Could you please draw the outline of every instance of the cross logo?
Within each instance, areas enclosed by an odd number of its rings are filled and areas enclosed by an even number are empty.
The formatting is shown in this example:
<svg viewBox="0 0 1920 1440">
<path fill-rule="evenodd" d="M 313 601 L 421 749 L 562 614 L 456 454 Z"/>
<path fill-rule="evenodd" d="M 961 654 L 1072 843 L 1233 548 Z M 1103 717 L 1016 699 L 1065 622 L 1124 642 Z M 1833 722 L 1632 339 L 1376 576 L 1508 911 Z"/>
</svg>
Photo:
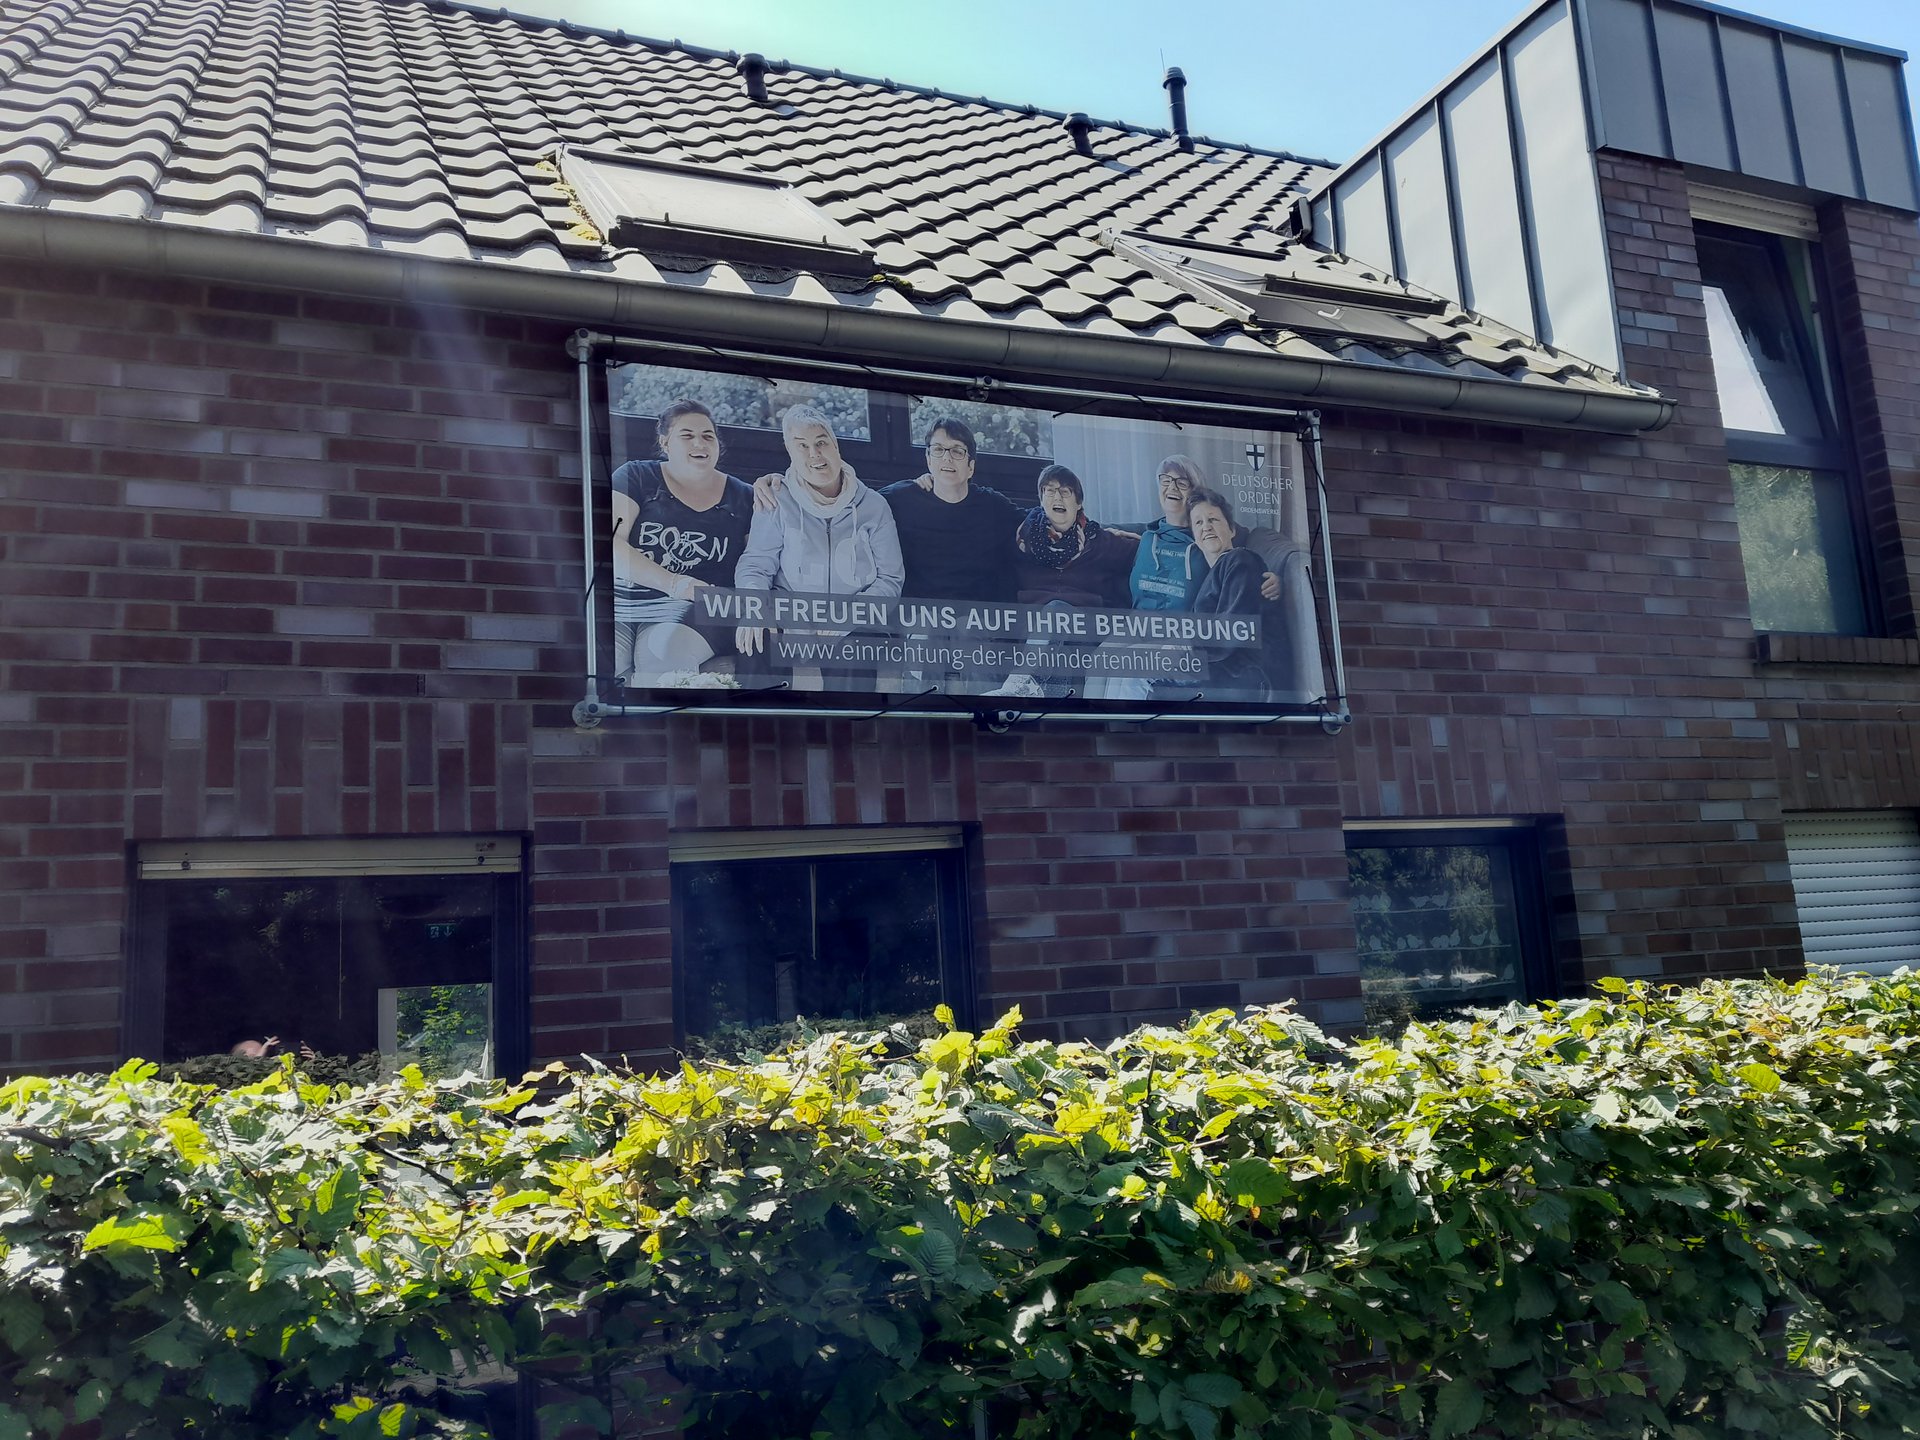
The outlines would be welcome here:
<svg viewBox="0 0 1920 1440">
<path fill-rule="evenodd" d="M 1266 446 L 1256 443 L 1249 443 L 1245 448 L 1245 452 L 1253 470 L 1257 472 L 1261 471 L 1266 453 Z"/>
</svg>

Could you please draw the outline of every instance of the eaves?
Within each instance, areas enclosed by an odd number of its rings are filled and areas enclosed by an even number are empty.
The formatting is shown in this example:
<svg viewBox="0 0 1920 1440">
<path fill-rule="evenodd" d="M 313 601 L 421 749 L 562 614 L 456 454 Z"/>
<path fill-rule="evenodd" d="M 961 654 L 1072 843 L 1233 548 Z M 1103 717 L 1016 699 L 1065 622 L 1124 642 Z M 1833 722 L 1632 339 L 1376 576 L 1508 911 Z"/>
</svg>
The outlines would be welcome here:
<svg viewBox="0 0 1920 1440">
<path fill-rule="evenodd" d="M 1659 430 L 1673 417 L 1675 402 L 1654 394 L 1600 393 L 1557 384 L 1473 378 L 1278 354 L 1254 339 L 1219 346 L 905 314 L 851 303 L 830 304 L 469 260 L 423 257 L 295 239 L 192 230 L 135 219 L 75 215 L 41 209 L 0 206 L 0 254 L 31 260 L 540 317 L 623 335 L 752 346 L 785 353 L 898 362 L 983 375 L 1281 406 L 1345 406 L 1463 420 L 1629 434 Z"/>
</svg>

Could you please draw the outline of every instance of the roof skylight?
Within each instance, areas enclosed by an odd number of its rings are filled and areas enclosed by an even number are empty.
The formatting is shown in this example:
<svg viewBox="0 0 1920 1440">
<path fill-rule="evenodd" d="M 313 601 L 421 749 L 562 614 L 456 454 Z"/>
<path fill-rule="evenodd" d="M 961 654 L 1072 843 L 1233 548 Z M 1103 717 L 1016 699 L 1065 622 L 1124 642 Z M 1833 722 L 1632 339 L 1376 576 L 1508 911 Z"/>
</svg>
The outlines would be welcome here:
<svg viewBox="0 0 1920 1440">
<path fill-rule="evenodd" d="M 615 246 L 846 275 L 870 275 L 875 268 L 873 251 L 855 235 L 785 182 L 755 172 L 673 163 L 605 151 L 567 148 L 560 155 L 560 173 L 598 229 Z"/>
<path fill-rule="evenodd" d="M 1448 307 L 1444 298 L 1422 294 L 1391 278 L 1375 278 L 1348 265 L 1332 272 L 1318 261 L 1325 253 L 1297 243 L 1271 255 L 1175 237 L 1108 231 L 1103 234 L 1110 247 L 1171 284 L 1198 291 L 1212 303 L 1251 321 L 1298 331 L 1330 333 L 1416 345 L 1432 344 L 1434 336 L 1409 324 L 1405 317 L 1437 314 Z"/>
</svg>

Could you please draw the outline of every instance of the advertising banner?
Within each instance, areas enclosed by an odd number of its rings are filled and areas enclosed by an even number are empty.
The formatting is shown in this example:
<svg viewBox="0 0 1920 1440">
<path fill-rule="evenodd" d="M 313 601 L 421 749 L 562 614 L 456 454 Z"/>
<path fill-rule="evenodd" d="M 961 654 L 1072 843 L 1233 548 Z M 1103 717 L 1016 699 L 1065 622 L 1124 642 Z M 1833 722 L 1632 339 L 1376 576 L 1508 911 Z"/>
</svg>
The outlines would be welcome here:
<svg viewBox="0 0 1920 1440">
<path fill-rule="evenodd" d="M 702 690 L 808 692 L 889 707 L 904 697 L 946 696 L 975 708 L 1171 713 L 1222 706 L 1268 711 L 1310 708 L 1324 697 L 1300 445 L 1291 433 L 1075 414 L 706 370 L 623 363 L 610 368 L 615 675 L 632 692 L 673 692 L 691 703 Z"/>
</svg>

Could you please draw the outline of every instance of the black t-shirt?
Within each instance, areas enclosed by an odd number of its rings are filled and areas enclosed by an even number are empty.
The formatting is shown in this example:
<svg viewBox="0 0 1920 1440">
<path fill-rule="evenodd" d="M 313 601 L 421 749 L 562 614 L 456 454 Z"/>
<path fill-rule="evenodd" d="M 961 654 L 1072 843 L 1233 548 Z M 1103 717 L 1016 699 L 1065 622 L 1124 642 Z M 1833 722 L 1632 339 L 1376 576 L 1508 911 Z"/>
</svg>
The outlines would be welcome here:
<svg viewBox="0 0 1920 1440">
<path fill-rule="evenodd" d="M 997 601 L 1012 600 L 1014 592 L 1015 535 L 1024 510 L 998 492 L 974 483 L 960 502 L 948 502 L 912 481 L 900 481 L 880 491 L 892 509 L 906 575 L 902 593 L 905 597 Z"/>
<path fill-rule="evenodd" d="M 749 485 L 728 475 L 720 501 L 705 511 L 687 507 L 669 488 L 659 461 L 629 461 L 614 472 L 613 487 L 633 500 L 638 514 L 621 541 L 675 575 L 687 575 L 713 585 L 730 586 L 752 520 L 753 492 Z M 689 603 L 623 576 L 616 545 L 615 594 L 617 618 L 645 623 L 681 619 Z"/>
</svg>

